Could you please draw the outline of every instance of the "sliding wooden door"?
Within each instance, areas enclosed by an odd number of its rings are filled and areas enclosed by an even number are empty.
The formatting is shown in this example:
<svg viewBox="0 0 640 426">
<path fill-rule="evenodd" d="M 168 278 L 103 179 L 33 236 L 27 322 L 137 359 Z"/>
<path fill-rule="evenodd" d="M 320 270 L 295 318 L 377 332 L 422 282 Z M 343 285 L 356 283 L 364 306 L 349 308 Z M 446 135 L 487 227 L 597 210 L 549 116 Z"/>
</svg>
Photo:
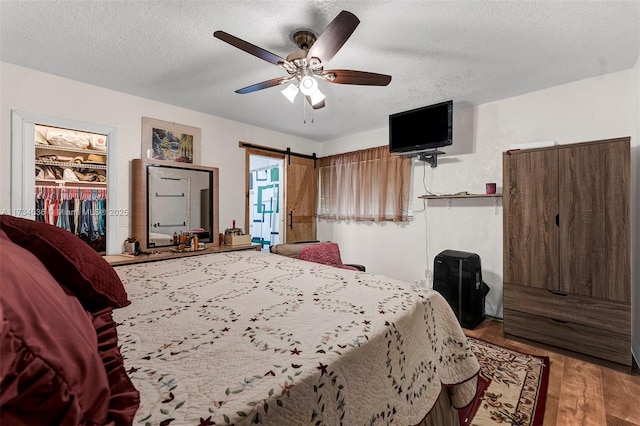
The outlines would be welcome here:
<svg viewBox="0 0 640 426">
<path fill-rule="evenodd" d="M 285 167 L 286 173 L 286 188 L 285 192 L 286 206 L 286 230 L 285 234 L 287 243 L 303 241 L 310 241 L 316 239 L 316 219 L 315 217 L 317 205 L 318 181 L 317 169 L 314 160 L 290 155 Z"/>
</svg>

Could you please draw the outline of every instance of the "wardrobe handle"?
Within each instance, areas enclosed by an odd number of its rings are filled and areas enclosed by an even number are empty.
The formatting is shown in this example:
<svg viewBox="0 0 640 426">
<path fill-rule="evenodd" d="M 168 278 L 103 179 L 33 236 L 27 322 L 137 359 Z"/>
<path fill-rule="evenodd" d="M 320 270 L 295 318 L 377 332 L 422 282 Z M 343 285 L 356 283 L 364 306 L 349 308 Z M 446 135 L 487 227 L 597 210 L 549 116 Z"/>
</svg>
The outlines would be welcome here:
<svg viewBox="0 0 640 426">
<path fill-rule="evenodd" d="M 551 293 L 558 296 L 563 296 L 563 297 L 568 295 L 569 294 L 557 291 L 551 290 L 547 290 Z"/>
<path fill-rule="evenodd" d="M 293 211 L 290 211 L 289 214 L 289 229 L 293 229 Z"/>
<path fill-rule="evenodd" d="M 557 214 L 555 218 L 556 226 L 560 227 L 559 226 L 559 214 Z"/>
</svg>

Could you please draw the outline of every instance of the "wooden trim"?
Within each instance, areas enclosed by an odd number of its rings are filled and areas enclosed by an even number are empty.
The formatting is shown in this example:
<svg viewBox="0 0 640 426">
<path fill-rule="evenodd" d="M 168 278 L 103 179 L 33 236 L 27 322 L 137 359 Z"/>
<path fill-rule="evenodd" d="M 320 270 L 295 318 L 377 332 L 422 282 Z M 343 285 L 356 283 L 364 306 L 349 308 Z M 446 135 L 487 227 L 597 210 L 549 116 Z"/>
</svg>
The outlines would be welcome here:
<svg viewBox="0 0 640 426">
<path fill-rule="evenodd" d="M 245 199 L 244 206 L 245 204 L 244 227 L 245 233 L 249 233 L 250 227 L 250 181 L 249 176 L 251 172 L 250 159 L 251 154 L 252 156 L 252 150 L 245 149 Z"/>
<path fill-rule="evenodd" d="M 34 137 L 36 124 L 98 134 L 107 135 L 107 152 L 102 154 L 107 155 L 107 206 L 109 210 L 124 210 L 117 204 L 117 170 L 116 166 L 117 128 L 110 126 L 95 123 L 91 123 L 17 110 L 11 110 L 11 182 L 10 207 L 14 215 L 33 219 L 34 215 L 17 214 L 20 212 L 32 212 L 35 201 L 35 174 L 33 170 L 35 159 L 35 146 Z M 116 241 L 120 215 L 108 214 L 106 218 L 106 254 L 120 253 L 122 242 Z"/>
<path fill-rule="evenodd" d="M 144 161 L 139 159 L 134 159 L 131 163 L 131 198 L 130 202 L 131 210 L 131 227 L 132 237 L 138 240 L 141 248 L 145 251 L 147 250 L 147 231 L 146 233 L 147 221 L 146 215 L 147 207 L 147 185 L 146 170 Z"/>
<path fill-rule="evenodd" d="M 271 151 L 267 151 L 262 149 L 252 148 L 245 147 L 245 211 L 244 226 L 245 232 L 249 232 L 250 228 L 250 193 L 249 184 L 250 186 L 249 176 L 251 172 L 250 157 L 252 155 L 274 158 L 280 160 L 284 160 L 286 156 L 284 154 Z M 285 173 L 284 168 L 282 171 L 284 176 Z M 244 142 L 240 142 L 241 146 Z M 282 200 L 284 202 L 284 196 Z"/>
<path fill-rule="evenodd" d="M 245 146 L 245 150 L 248 154 L 279 159 L 283 159 L 287 156 L 283 153 L 278 153 L 255 148 L 246 148 Z"/>
<path fill-rule="evenodd" d="M 566 148 L 570 148 L 578 146 L 582 146 L 592 144 L 598 144 L 618 142 L 626 141 L 630 142 L 630 136 L 626 136 L 628 137 L 623 137 L 590 141 L 574 143 L 566 144 L 562 144 L 546 147 L 536 148 L 518 149 L 508 150 L 503 153 L 506 155 L 516 155 L 520 153 L 528 153 L 538 151 L 556 150 Z"/>
<path fill-rule="evenodd" d="M 239 141 L 239 147 L 249 149 L 254 149 L 266 152 L 276 153 L 285 155 L 289 155 L 304 158 L 310 159 L 317 160 L 318 158 L 314 152 L 312 155 L 299 153 L 292 151 L 288 148 L 287 150 L 283 150 L 275 148 L 268 147 L 256 145 L 250 143 Z"/>
</svg>

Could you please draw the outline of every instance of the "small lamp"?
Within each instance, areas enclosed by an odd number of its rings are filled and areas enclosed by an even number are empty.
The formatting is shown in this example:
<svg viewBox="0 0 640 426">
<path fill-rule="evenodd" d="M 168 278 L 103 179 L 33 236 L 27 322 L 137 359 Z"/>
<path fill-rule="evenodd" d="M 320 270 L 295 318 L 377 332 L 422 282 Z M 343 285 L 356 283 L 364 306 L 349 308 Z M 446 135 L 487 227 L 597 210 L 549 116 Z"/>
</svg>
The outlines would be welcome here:
<svg viewBox="0 0 640 426">
<path fill-rule="evenodd" d="M 300 91 L 306 96 L 310 96 L 314 94 L 318 89 L 318 84 L 315 78 L 307 75 L 302 78 L 300 82 Z"/>
<path fill-rule="evenodd" d="M 310 95 L 311 104 L 314 106 L 318 104 L 324 100 L 326 96 L 318 89 L 315 92 Z"/>
<path fill-rule="evenodd" d="M 286 89 L 281 90 L 281 93 L 292 103 L 293 103 L 299 91 L 299 89 L 292 83 L 285 88 Z"/>
</svg>

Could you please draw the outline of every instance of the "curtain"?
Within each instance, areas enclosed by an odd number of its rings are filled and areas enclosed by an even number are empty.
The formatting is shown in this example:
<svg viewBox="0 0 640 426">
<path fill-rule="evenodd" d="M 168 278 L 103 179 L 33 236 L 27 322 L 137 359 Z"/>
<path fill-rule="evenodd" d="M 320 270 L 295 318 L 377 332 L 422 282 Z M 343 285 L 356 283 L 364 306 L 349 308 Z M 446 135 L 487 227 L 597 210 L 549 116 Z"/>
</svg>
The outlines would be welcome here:
<svg viewBox="0 0 640 426">
<path fill-rule="evenodd" d="M 330 219 L 365 221 L 409 221 L 409 200 L 411 181 L 411 159 L 390 154 L 387 145 L 379 147 L 319 158 L 319 197 L 318 218 Z"/>
</svg>

